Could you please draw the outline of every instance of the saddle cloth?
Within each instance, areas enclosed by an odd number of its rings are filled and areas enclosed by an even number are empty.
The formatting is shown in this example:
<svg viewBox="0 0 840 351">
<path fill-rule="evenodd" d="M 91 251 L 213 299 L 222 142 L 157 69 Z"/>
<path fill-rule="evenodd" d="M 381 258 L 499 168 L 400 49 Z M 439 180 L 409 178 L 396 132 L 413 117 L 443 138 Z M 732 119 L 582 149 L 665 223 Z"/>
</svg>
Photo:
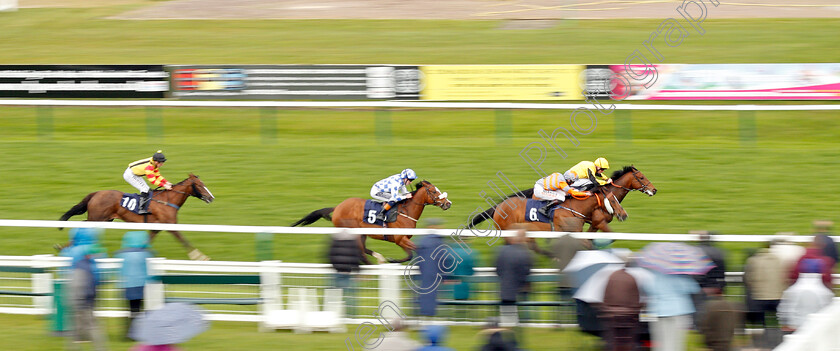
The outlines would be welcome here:
<svg viewBox="0 0 840 351">
<path fill-rule="evenodd" d="M 120 206 L 134 213 L 138 213 L 140 209 L 140 205 L 141 195 L 132 193 L 124 193 L 120 201 Z"/>
<path fill-rule="evenodd" d="M 557 206 L 555 206 L 549 210 L 549 218 L 540 213 L 538 210 L 545 205 L 551 201 L 547 200 L 543 200 L 527 199 L 526 206 L 526 212 L 525 219 L 530 222 L 536 222 L 551 223 L 553 222 L 554 212 L 557 208 Z"/>
<path fill-rule="evenodd" d="M 362 216 L 363 222 L 369 224 L 381 226 L 385 226 L 385 223 L 381 220 L 376 219 L 376 215 L 380 212 L 383 206 L 383 203 L 370 200 L 366 200 L 364 206 Z"/>
</svg>

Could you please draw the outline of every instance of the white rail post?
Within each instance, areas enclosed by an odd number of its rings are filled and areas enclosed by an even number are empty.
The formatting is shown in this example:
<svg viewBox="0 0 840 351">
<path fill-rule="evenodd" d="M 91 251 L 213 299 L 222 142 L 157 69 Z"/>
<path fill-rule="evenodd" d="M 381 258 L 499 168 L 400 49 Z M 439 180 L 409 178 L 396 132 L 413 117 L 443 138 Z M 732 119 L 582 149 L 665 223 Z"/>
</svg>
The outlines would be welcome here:
<svg viewBox="0 0 840 351">
<path fill-rule="evenodd" d="M 277 310 L 281 309 L 280 302 L 280 280 L 279 265 L 281 261 L 274 260 L 272 261 L 261 261 L 260 282 L 260 293 L 261 303 L 258 305 L 260 312 L 259 332 L 266 332 L 272 330 L 266 327 L 266 322 L 271 312 Z"/>
<path fill-rule="evenodd" d="M 53 307 L 53 296 L 51 296 L 54 292 L 53 279 L 53 273 L 34 273 L 32 276 L 32 293 L 39 293 L 50 294 L 50 296 L 38 296 L 33 297 L 33 304 L 35 308 L 40 310 L 42 314 L 50 314 Z M 33 258 L 33 268 L 48 268 L 48 264 L 47 260 L 54 255 L 35 255 Z"/>
<path fill-rule="evenodd" d="M 157 309 L 163 307 L 165 300 L 165 288 L 163 283 L 159 279 L 146 284 L 144 290 L 146 309 L 151 310 Z M 165 270 L 163 266 L 165 262 L 165 258 L 147 258 L 147 271 L 149 276 L 158 276 L 164 274 Z"/>
<path fill-rule="evenodd" d="M 377 266 L 379 278 L 380 304 L 385 301 L 391 301 L 399 307 L 401 308 L 400 297 L 401 290 L 400 287 L 400 276 L 404 270 L 402 265 L 393 263 L 391 264 L 382 264 Z"/>
</svg>

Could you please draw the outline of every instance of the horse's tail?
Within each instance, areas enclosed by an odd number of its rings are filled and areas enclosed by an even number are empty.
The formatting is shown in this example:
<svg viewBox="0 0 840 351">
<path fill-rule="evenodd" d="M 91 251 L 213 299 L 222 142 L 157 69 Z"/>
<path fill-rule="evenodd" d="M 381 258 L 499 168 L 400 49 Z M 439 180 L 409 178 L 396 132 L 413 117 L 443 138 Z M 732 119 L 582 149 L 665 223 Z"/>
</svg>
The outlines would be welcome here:
<svg viewBox="0 0 840 351">
<path fill-rule="evenodd" d="M 74 206 L 69 210 L 61 216 L 59 220 L 64 221 L 68 220 L 72 216 L 83 214 L 87 211 L 87 206 L 92 197 L 97 193 L 95 192 L 89 194 L 79 203 Z"/>
<path fill-rule="evenodd" d="M 486 220 L 494 217 L 495 211 L 497 205 L 490 208 L 479 214 L 473 218 L 470 228 L 474 228 L 477 224 L 481 223 Z M 532 187 L 523 191 L 520 191 L 509 195 L 505 198 L 519 197 L 526 198 L 531 198 L 534 191 Z"/>
<path fill-rule="evenodd" d="M 335 208 L 324 208 L 322 209 L 316 210 L 291 225 L 292 227 L 300 225 L 308 225 L 313 223 L 317 221 L 322 218 L 332 221 L 331 214 Z"/>
</svg>

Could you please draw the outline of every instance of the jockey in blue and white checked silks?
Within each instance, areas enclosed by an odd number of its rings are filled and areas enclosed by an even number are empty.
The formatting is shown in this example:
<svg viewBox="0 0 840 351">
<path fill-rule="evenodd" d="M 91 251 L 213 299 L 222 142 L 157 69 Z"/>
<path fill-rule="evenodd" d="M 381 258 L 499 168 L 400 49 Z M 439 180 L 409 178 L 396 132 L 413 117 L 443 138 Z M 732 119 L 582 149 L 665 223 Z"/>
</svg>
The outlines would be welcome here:
<svg viewBox="0 0 840 351">
<path fill-rule="evenodd" d="M 418 177 L 414 170 L 406 168 L 400 173 L 381 180 L 375 183 L 372 187 L 370 193 L 372 198 L 376 201 L 383 202 L 384 204 L 381 212 L 377 214 L 377 219 L 385 220 L 385 215 L 389 209 L 395 205 L 396 203 L 405 199 L 411 198 L 411 194 L 405 187 Z"/>
</svg>

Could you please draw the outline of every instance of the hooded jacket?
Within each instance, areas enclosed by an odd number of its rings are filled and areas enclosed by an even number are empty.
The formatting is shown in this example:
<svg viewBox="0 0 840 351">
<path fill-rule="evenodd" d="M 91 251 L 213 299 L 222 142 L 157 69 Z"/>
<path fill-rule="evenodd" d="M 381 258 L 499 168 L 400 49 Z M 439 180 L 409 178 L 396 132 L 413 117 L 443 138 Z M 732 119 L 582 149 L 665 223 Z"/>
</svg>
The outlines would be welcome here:
<svg viewBox="0 0 840 351">
<path fill-rule="evenodd" d="M 121 249 L 116 253 L 115 257 L 124 259 L 120 272 L 121 281 L 120 286 L 126 288 L 140 287 L 144 286 L 148 277 L 146 259 L 154 256 L 148 249 L 149 243 L 149 236 L 147 232 L 143 231 L 133 231 L 125 233 L 123 239 Z"/>
</svg>

